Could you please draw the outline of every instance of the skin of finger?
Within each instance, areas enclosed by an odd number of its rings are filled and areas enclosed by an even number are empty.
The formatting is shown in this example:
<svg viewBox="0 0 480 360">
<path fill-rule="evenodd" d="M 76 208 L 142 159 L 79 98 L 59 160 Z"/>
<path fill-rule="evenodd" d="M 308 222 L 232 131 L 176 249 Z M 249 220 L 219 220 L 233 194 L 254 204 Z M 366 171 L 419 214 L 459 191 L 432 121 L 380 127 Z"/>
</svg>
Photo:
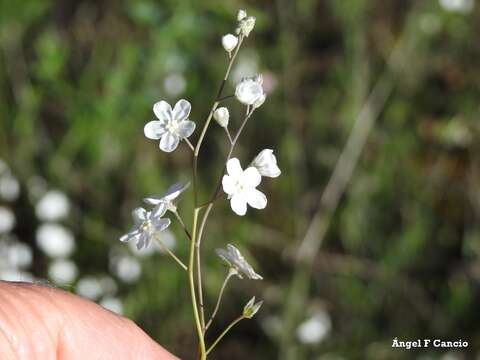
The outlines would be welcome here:
<svg viewBox="0 0 480 360">
<path fill-rule="evenodd" d="M 58 289 L 46 286 L 22 283 L 16 283 L 0 281 L 0 353 L 3 359 L 9 360 L 26 359 L 55 359 L 59 360 L 96 359 L 108 360 L 112 359 L 148 359 L 169 360 L 178 359 L 160 346 L 149 337 L 132 321 L 111 312 L 92 302 Z"/>
</svg>

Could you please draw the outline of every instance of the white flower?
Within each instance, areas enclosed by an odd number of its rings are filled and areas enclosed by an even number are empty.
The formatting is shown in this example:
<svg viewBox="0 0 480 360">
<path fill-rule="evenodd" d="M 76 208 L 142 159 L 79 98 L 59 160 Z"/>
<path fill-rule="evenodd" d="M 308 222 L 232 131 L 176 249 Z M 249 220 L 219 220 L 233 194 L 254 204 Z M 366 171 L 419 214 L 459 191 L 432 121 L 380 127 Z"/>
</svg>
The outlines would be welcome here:
<svg viewBox="0 0 480 360">
<path fill-rule="evenodd" d="M 76 293 L 81 296 L 93 300 L 95 300 L 101 296 L 103 292 L 100 282 L 96 277 L 86 276 L 78 281 L 76 288 Z"/>
<path fill-rule="evenodd" d="M 237 20 L 240 21 L 247 17 L 247 14 L 245 10 L 244 9 L 240 9 L 238 12 L 237 16 Z"/>
<path fill-rule="evenodd" d="M 223 175 L 222 182 L 223 190 L 229 195 L 230 203 L 232 210 L 237 214 L 241 216 L 245 215 L 247 208 L 247 204 L 256 209 L 262 209 L 266 207 L 267 203 L 266 196 L 255 188 L 261 183 L 261 176 L 257 169 L 253 167 L 250 167 L 243 171 L 239 161 L 237 158 L 233 158 L 228 161 L 226 166 L 228 175 Z"/>
<path fill-rule="evenodd" d="M 256 156 L 250 165 L 256 168 L 262 176 L 276 178 L 282 173 L 277 164 L 277 161 L 272 149 L 264 149 Z"/>
<path fill-rule="evenodd" d="M 239 22 L 239 26 L 236 30 L 237 34 L 241 34 L 247 37 L 248 37 L 250 33 L 253 29 L 255 25 L 256 19 L 255 17 L 251 16 L 244 18 Z"/>
<path fill-rule="evenodd" d="M 175 212 L 176 210 L 176 206 L 174 200 L 176 200 L 180 195 L 183 192 L 189 187 L 190 183 L 177 182 L 173 185 L 169 187 L 165 193 L 161 196 L 155 195 L 149 196 L 151 197 L 144 198 L 144 202 L 148 204 L 153 205 L 165 204 L 167 210 Z"/>
<path fill-rule="evenodd" d="M 255 297 L 252 297 L 248 303 L 245 306 L 243 310 L 243 316 L 246 318 L 251 319 L 258 311 L 262 305 L 263 303 L 263 301 L 258 301 L 260 302 L 255 303 Z"/>
<path fill-rule="evenodd" d="M 56 190 L 49 191 L 40 199 L 35 208 L 36 213 L 38 217 L 42 220 L 47 221 L 51 221 L 58 220 L 67 216 L 70 208 L 70 204 L 68 198 L 63 192 Z"/>
<path fill-rule="evenodd" d="M 164 101 L 160 101 L 154 104 L 153 110 L 158 119 L 147 123 L 144 128 L 145 136 L 150 139 L 156 140 L 160 139 L 160 150 L 167 152 L 171 152 L 175 150 L 182 139 L 187 138 L 192 134 L 195 129 L 195 123 L 187 119 L 191 109 L 191 104 L 187 101 L 181 98 L 175 105 L 173 111 L 169 104 Z"/>
<path fill-rule="evenodd" d="M 227 108 L 225 107 L 221 107 L 216 109 L 213 116 L 217 123 L 221 126 L 225 128 L 228 127 L 229 119 L 229 112 Z"/>
<path fill-rule="evenodd" d="M 234 245 L 228 244 L 227 246 L 227 250 L 221 249 L 216 249 L 216 254 L 224 261 L 225 261 L 230 268 L 235 271 L 235 273 L 238 277 L 242 279 L 244 274 L 250 279 L 257 280 L 261 280 L 264 278 L 256 273 L 252 267 L 244 258 L 240 252 Z"/>
<path fill-rule="evenodd" d="M 132 215 L 135 224 L 133 229 L 126 234 L 120 237 L 120 241 L 127 242 L 133 239 L 136 243 L 137 249 L 141 249 L 149 246 L 151 239 L 170 225 L 170 219 L 165 219 L 161 217 L 167 212 L 167 207 L 165 203 L 159 203 L 152 211 L 148 211 L 140 207 L 133 210 Z"/>
<path fill-rule="evenodd" d="M 264 90 L 263 92 L 261 77 L 256 76 L 252 78 L 245 78 L 240 81 L 237 85 L 235 91 L 235 95 L 240 102 L 246 105 L 252 105 L 261 99 L 264 94 Z"/>
<path fill-rule="evenodd" d="M 121 255 L 121 256 L 114 258 L 110 264 L 113 274 L 126 283 L 132 283 L 138 280 L 142 272 L 141 264 L 137 259 L 131 256 L 125 255 Z"/>
<path fill-rule="evenodd" d="M 7 245 L 7 255 L 6 257 L 9 265 L 14 268 L 27 268 L 31 265 L 33 256 L 32 251 L 29 245 L 16 241 Z"/>
<path fill-rule="evenodd" d="M 448 11 L 462 13 L 466 14 L 471 12 L 473 10 L 474 6 L 474 0 L 439 0 L 441 7 Z"/>
<path fill-rule="evenodd" d="M 52 223 L 46 223 L 39 227 L 36 234 L 36 241 L 39 248 L 47 255 L 51 257 L 67 257 L 75 250 L 75 242 L 73 234 L 66 228 L 60 225 Z"/>
<path fill-rule="evenodd" d="M 226 34 L 226 35 L 222 37 L 222 45 L 225 50 L 230 53 L 236 47 L 238 43 L 238 39 L 235 35 L 231 34 Z"/>
<path fill-rule="evenodd" d="M 5 207 L 1 206 L 0 207 L 0 234 L 3 233 L 7 233 L 11 231 L 14 228 L 16 221 L 14 213 L 9 209 Z"/>
</svg>

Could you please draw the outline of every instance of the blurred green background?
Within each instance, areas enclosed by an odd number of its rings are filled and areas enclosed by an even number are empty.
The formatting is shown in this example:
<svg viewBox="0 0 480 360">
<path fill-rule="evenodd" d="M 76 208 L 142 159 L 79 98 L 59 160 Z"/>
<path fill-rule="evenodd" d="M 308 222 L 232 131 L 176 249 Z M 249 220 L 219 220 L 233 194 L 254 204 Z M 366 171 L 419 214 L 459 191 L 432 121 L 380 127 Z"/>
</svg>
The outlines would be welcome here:
<svg viewBox="0 0 480 360">
<path fill-rule="evenodd" d="M 168 349 L 184 359 L 194 359 L 196 341 L 185 273 L 160 251 L 137 252 L 117 238 L 131 227 L 130 211 L 148 194 L 161 194 L 172 182 L 191 179 L 191 153 L 183 143 L 173 154 L 160 153 L 157 143 L 143 137 L 143 124 L 153 119 L 152 104 L 162 98 L 172 103 L 183 97 L 192 103 L 191 119 L 200 127 L 205 120 L 228 61 L 220 40 L 223 34 L 234 31 L 237 9 L 244 8 L 258 19 L 256 26 L 241 51 L 224 94 L 232 94 L 236 80 L 262 72 L 268 93 L 267 100 L 250 121 L 234 155 L 246 164 L 263 148 L 274 148 L 283 174 L 278 179 L 264 179 L 260 188 L 268 195 L 269 206 L 263 211 L 250 210 L 244 219 L 233 214 L 224 198 L 214 208 L 204 241 L 203 262 L 206 305 L 211 311 L 226 270 L 212 250 L 231 242 L 239 247 L 265 281 L 234 280 L 226 292 L 222 309 L 208 337 L 209 342 L 235 317 L 253 294 L 266 301 L 256 318 L 240 323 L 211 356 L 216 359 L 475 359 L 480 357 L 480 155 L 479 151 L 480 5 L 473 0 L 368 0 L 164 1 L 0 0 L 0 278 L 46 281 L 88 297 L 131 318 Z M 218 177 L 227 148 L 223 131 L 213 123 L 200 156 L 200 196 L 206 201 Z M 396 336 L 400 341 L 421 338 L 469 341 L 468 349 L 394 349 L 391 342 Z M 187 258 L 188 243 L 175 222 L 164 238 L 181 258 Z M 233 129 L 239 125 L 242 108 L 232 99 L 227 100 Z M 192 196 L 191 188 L 180 203 L 180 211 L 191 224 Z"/>
</svg>

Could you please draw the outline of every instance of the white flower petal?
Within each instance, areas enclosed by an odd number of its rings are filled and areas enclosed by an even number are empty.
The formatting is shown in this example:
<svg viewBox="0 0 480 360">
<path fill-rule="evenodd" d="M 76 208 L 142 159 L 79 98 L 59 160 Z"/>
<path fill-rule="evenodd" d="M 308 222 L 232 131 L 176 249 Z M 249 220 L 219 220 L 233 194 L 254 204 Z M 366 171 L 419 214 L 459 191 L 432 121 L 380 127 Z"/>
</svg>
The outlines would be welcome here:
<svg viewBox="0 0 480 360">
<path fill-rule="evenodd" d="M 180 122 L 178 126 L 177 133 L 180 137 L 181 138 L 186 138 L 190 136 L 194 131 L 196 126 L 194 122 L 187 120 Z"/>
<path fill-rule="evenodd" d="M 235 181 L 228 175 L 224 175 L 222 179 L 222 185 L 223 189 L 226 194 L 231 195 L 235 192 Z"/>
<path fill-rule="evenodd" d="M 256 189 L 251 189 L 251 190 L 247 192 L 246 197 L 247 195 L 247 201 L 250 206 L 257 209 L 263 209 L 266 207 L 267 203 L 267 199 L 265 195 L 263 193 Z"/>
<path fill-rule="evenodd" d="M 167 206 L 166 203 L 162 202 L 161 202 L 151 211 L 150 215 L 150 219 L 152 219 L 159 218 L 165 214 L 167 210 Z"/>
<path fill-rule="evenodd" d="M 238 194 L 234 194 L 231 199 L 230 202 L 232 210 L 238 215 L 242 216 L 246 214 L 247 208 L 247 203 L 246 199 L 242 196 Z"/>
<path fill-rule="evenodd" d="M 153 225 L 154 225 L 156 231 L 162 231 L 168 227 L 170 225 L 171 221 L 171 220 L 167 218 L 162 218 L 164 219 L 156 219 L 153 221 Z"/>
<path fill-rule="evenodd" d="M 137 229 L 135 229 L 120 237 L 120 241 L 125 242 L 127 242 L 139 236 L 140 234 L 139 230 Z"/>
<path fill-rule="evenodd" d="M 172 118 L 172 110 L 170 105 L 166 102 L 162 100 L 154 104 L 153 109 L 154 112 L 158 119 L 163 123 L 169 122 Z"/>
<path fill-rule="evenodd" d="M 147 123 L 144 128 L 144 133 L 146 137 L 153 140 L 157 140 L 161 138 L 162 135 L 166 132 L 166 128 L 165 127 L 162 123 L 161 121 L 155 121 L 155 120 Z"/>
<path fill-rule="evenodd" d="M 138 225 L 142 223 L 147 218 L 148 214 L 148 212 L 144 209 L 140 207 L 139 208 L 135 208 L 132 212 L 132 216 L 135 224 Z"/>
<path fill-rule="evenodd" d="M 226 165 L 228 174 L 234 178 L 237 178 L 241 176 L 243 172 L 240 162 L 237 158 L 233 158 L 229 160 Z"/>
<path fill-rule="evenodd" d="M 174 151 L 177 147 L 179 143 L 180 139 L 177 135 L 167 132 L 162 137 L 160 141 L 160 149 L 165 152 L 170 152 Z"/>
<path fill-rule="evenodd" d="M 191 110 L 191 105 L 187 100 L 181 99 L 175 104 L 173 111 L 173 119 L 177 121 L 180 121 L 188 118 L 189 115 Z"/>
<path fill-rule="evenodd" d="M 249 187 L 253 187 L 254 188 L 256 187 L 260 184 L 261 180 L 261 176 L 258 170 L 254 167 L 249 167 L 244 171 L 242 176 L 244 184 Z"/>
</svg>

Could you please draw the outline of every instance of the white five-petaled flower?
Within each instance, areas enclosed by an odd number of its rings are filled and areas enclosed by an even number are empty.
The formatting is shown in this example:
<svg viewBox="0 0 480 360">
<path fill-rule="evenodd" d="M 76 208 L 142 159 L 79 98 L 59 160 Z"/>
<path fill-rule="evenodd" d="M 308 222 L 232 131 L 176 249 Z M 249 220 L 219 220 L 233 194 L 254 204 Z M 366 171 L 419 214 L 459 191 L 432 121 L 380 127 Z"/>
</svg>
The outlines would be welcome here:
<svg viewBox="0 0 480 360">
<path fill-rule="evenodd" d="M 162 203 L 166 205 L 166 209 L 172 211 L 176 211 L 175 201 L 180 195 L 184 191 L 189 187 L 190 183 L 186 183 L 178 182 L 168 188 L 166 192 L 161 196 L 154 195 L 144 198 L 144 202 L 148 204 L 157 206 Z"/>
<path fill-rule="evenodd" d="M 244 258 L 240 252 L 234 245 L 228 244 L 226 249 L 216 249 L 216 254 L 229 266 L 231 270 L 235 271 L 235 275 L 237 275 L 241 280 L 245 276 L 250 279 L 257 280 L 261 280 L 264 278 L 256 273 L 252 267 Z"/>
<path fill-rule="evenodd" d="M 259 75 L 256 76 L 242 79 L 236 86 L 235 93 L 236 98 L 242 103 L 246 105 L 254 105 L 254 107 L 259 107 L 265 100 L 265 96 L 264 91 L 262 85 L 262 77 Z"/>
<path fill-rule="evenodd" d="M 222 127 L 228 127 L 229 119 L 229 112 L 227 108 L 225 107 L 221 107 L 216 109 L 213 116 L 217 123 Z"/>
<path fill-rule="evenodd" d="M 136 241 L 136 246 L 138 250 L 148 247 L 151 239 L 170 225 L 170 219 L 162 217 L 168 209 L 165 203 L 159 203 L 152 211 L 148 211 L 140 207 L 133 210 L 132 215 L 134 222 L 134 228 L 129 232 L 121 237 L 120 236 L 120 241 L 127 242 L 133 239 Z"/>
<path fill-rule="evenodd" d="M 171 152 L 175 150 L 182 139 L 187 138 L 192 134 L 195 129 L 195 123 L 187 119 L 191 109 L 191 104 L 187 101 L 182 99 L 177 102 L 172 110 L 171 106 L 166 101 L 160 101 L 154 104 L 153 110 L 158 120 L 151 121 L 146 124 L 144 128 L 144 133 L 147 138 L 160 141 L 159 145 L 161 150 L 167 152 Z"/>
<path fill-rule="evenodd" d="M 258 170 L 254 167 L 249 167 L 243 171 L 238 158 L 233 158 L 228 161 L 226 166 L 228 175 L 223 175 L 222 182 L 223 190 L 229 197 L 232 210 L 237 214 L 241 216 L 245 215 L 247 210 L 247 204 L 256 209 L 262 209 L 266 207 L 267 203 L 267 199 L 265 195 L 255 188 L 261 183 L 261 176 Z"/>
<path fill-rule="evenodd" d="M 277 164 L 277 161 L 272 149 L 264 149 L 256 156 L 250 165 L 256 168 L 262 176 L 276 178 L 282 173 Z"/>
<path fill-rule="evenodd" d="M 238 39 L 235 35 L 231 34 L 226 34 L 226 35 L 222 37 L 222 45 L 225 50 L 229 53 L 236 47 L 238 43 Z"/>
</svg>

